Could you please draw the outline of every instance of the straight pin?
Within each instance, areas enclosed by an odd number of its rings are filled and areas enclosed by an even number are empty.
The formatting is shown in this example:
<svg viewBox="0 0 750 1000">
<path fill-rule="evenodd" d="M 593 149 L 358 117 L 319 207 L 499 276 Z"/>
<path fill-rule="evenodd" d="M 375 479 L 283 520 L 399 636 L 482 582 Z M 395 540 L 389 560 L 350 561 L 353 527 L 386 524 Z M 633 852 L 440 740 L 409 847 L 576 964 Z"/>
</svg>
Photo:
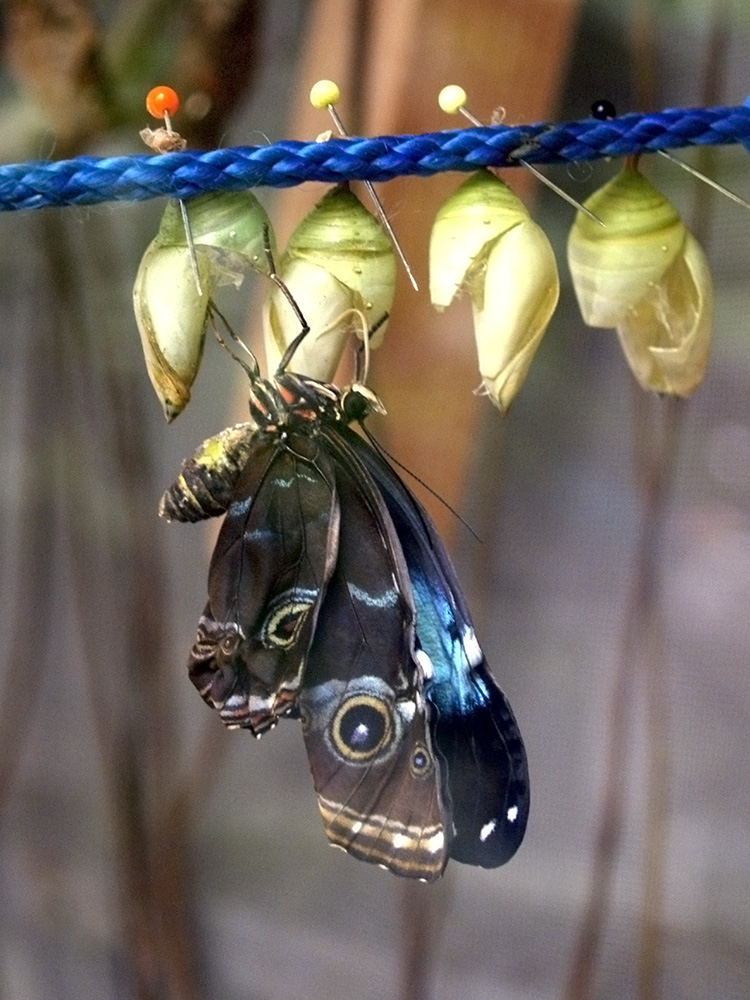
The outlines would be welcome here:
<svg viewBox="0 0 750 1000">
<path fill-rule="evenodd" d="M 310 90 L 310 101 L 312 106 L 319 110 L 327 109 L 338 132 L 341 137 L 350 137 L 335 107 L 340 98 L 340 90 L 334 82 L 326 80 L 320 80 Z M 373 202 L 380 221 L 392 242 L 397 254 L 403 265 L 414 289 L 418 291 L 418 285 L 393 228 L 388 218 L 381 201 L 370 181 L 363 181 L 365 186 Z"/>
<path fill-rule="evenodd" d="M 658 153 L 683 169 L 690 174 L 703 182 L 734 202 L 750 211 L 750 203 L 718 182 L 672 154 L 665 150 L 657 150 Z"/>
<path fill-rule="evenodd" d="M 442 110 L 449 114 L 461 114 L 474 125 L 481 127 L 485 125 L 466 108 L 467 95 L 464 89 L 456 85 L 448 85 L 441 90 L 438 99 L 439 104 Z M 514 158 L 530 171 L 534 176 L 565 201 L 577 210 L 583 213 L 599 225 L 604 226 L 602 220 L 543 174 L 529 162 L 519 156 Z"/>
<path fill-rule="evenodd" d="M 667 151 L 659 149 L 655 152 L 672 162 L 734 202 L 750 211 L 750 203 L 718 182 Z M 614 104 L 603 98 L 592 105 L 591 111 L 594 118 L 604 121 L 614 119 L 617 113 Z"/>
<path fill-rule="evenodd" d="M 164 128 L 155 130 L 143 129 L 140 134 L 144 142 L 159 153 L 184 150 L 186 142 L 172 127 L 171 115 L 175 113 L 179 105 L 179 97 L 172 88 L 165 86 L 153 87 L 146 97 L 146 109 L 155 118 L 164 120 Z M 202 297 L 203 291 L 195 244 L 186 204 L 182 199 L 178 199 L 192 271 L 198 295 Z"/>
</svg>

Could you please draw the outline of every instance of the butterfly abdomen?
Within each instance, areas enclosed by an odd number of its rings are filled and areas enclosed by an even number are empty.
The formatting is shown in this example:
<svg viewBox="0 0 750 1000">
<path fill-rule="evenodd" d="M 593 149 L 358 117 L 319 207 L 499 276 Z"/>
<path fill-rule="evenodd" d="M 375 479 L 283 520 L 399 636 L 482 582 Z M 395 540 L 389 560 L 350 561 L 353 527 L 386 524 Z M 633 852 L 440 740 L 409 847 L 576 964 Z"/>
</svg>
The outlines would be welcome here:
<svg viewBox="0 0 750 1000">
<path fill-rule="evenodd" d="M 158 515 L 169 521 L 193 522 L 222 514 L 226 511 L 233 497 L 238 479 L 252 452 L 256 430 L 255 423 L 242 423 L 226 429 L 204 441 L 194 455 L 183 462 L 177 478 L 161 498 Z"/>
</svg>

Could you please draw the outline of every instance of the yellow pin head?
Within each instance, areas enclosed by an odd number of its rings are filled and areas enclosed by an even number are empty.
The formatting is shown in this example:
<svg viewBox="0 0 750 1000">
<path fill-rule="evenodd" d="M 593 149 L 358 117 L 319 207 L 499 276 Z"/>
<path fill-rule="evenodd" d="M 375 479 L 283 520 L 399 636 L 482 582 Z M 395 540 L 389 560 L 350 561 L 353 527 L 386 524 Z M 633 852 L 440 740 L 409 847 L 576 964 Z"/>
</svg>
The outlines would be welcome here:
<svg viewBox="0 0 750 1000">
<path fill-rule="evenodd" d="M 310 102 L 313 107 L 319 110 L 323 110 L 328 107 L 335 106 L 340 99 L 340 90 L 335 82 L 328 80 L 320 80 L 312 86 L 310 93 Z"/>
<path fill-rule="evenodd" d="M 446 85 L 440 92 L 438 96 L 438 102 L 441 110 L 449 114 L 458 114 L 461 108 L 466 104 L 467 98 L 466 91 L 461 87 L 457 85 Z"/>
</svg>

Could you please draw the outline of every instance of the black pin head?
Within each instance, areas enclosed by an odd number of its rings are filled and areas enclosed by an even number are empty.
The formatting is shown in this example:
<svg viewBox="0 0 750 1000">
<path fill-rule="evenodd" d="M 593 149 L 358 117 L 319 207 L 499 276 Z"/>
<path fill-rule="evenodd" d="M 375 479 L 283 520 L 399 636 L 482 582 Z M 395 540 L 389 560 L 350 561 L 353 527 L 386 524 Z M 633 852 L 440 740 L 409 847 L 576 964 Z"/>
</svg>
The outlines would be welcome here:
<svg viewBox="0 0 750 1000">
<path fill-rule="evenodd" d="M 601 99 L 594 102 L 591 107 L 592 116 L 597 119 L 603 121 L 615 118 L 617 113 L 614 104 L 610 101 L 606 99 Z"/>
</svg>

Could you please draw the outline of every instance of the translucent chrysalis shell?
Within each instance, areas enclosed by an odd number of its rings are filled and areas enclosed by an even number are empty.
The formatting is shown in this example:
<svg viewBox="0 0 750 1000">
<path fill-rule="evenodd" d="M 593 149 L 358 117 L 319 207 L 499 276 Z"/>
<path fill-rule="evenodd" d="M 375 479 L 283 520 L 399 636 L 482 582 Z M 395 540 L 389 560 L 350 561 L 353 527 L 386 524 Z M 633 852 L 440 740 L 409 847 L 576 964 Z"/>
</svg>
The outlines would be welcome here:
<svg viewBox="0 0 750 1000">
<path fill-rule="evenodd" d="M 644 177 L 633 163 L 628 161 L 618 175 L 591 196 L 584 204 L 601 218 L 605 227 L 597 226 L 582 213 L 578 212 L 568 240 L 568 261 L 584 323 L 598 327 L 615 327 L 632 372 L 645 390 L 688 397 L 700 384 L 708 362 L 714 295 L 706 257 L 670 202 Z"/>
<path fill-rule="evenodd" d="M 289 290 L 311 330 L 294 354 L 294 371 L 328 382 L 333 378 L 346 342 L 352 330 L 361 337 L 387 315 L 392 307 L 396 280 L 396 260 L 391 242 L 379 223 L 346 186 L 337 186 L 329 191 L 298 225 L 277 265 L 279 274 Z M 300 322 L 278 287 L 271 284 L 264 309 L 264 335 L 268 371 L 274 371 L 285 349 L 300 332 Z M 382 341 L 387 323 L 382 323 L 370 341 L 371 347 L 376 348 Z"/>
<path fill-rule="evenodd" d="M 503 181 L 485 170 L 467 179 L 439 209 L 433 225 L 430 243 L 430 294 L 433 305 L 440 310 L 448 306 L 462 290 L 467 289 L 472 300 L 480 374 L 487 394 L 502 411 L 507 410 L 521 386 L 557 303 L 559 295 L 559 279 L 554 254 L 546 235 L 531 218 L 526 208 Z"/>
<path fill-rule="evenodd" d="M 185 408 L 201 360 L 209 301 L 215 287 L 229 283 L 238 285 L 247 269 L 267 270 L 263 244 L 265 230 L 271 231 L 265 211 L 251 192 L 209 193 L 185 203 L 192 233 L 201 288 L 198 289 L 179 203 L 171 202 L 167 205 L 157 234 L 144 253 L 138 271 L 133 292 L 135 315 L 141 338 L 148 373 L 168 421 L 172 420 Z"/>
</svg>

